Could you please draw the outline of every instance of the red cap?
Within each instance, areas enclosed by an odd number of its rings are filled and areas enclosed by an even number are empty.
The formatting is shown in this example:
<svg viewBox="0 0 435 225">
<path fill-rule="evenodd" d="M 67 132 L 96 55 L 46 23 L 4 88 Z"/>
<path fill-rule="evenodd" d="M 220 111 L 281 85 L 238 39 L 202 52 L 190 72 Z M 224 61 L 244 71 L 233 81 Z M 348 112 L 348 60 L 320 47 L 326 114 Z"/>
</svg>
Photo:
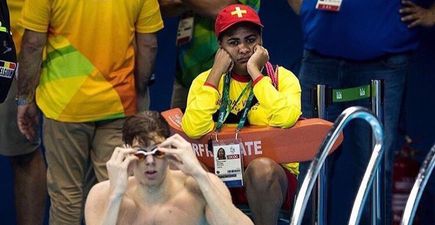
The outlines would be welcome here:
<svg viewBox="0 0 435 225">
<path fill-rule="evenodd" d="M 224 31 L 236 24 L 240 22 L 250 22 L 263 27 L 259 17 L 256 11 L 250 7 L 242 4 L 233 4 L 227 6 L 221 10 L 218 14 L 216 18 L 215 25 L 215 33 L 217 37 Z"/>
</svg>

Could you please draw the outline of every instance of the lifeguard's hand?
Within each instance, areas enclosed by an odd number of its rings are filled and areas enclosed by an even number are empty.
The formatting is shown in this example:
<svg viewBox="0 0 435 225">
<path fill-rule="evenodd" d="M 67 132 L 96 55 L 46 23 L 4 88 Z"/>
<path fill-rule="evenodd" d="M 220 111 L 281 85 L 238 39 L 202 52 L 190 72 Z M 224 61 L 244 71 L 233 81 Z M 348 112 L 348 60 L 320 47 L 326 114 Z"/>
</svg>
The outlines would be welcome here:
<svg viewBox="0 0 435 225">
<path fill-rule="evenodd" d="M 222 48 L 219 48 L 215 56 L 214 63 L 212 69 L 215 70 L 221 74 L 225 73 L 230 70 L 231 70 L 232 64 L 232 60 L 230 56 L 227 51 Z"/>
<path fill-rule="evenodd" d="M 254 48 L 254 52 L 252 56 L 250 58 L 247 63 L 247 68 L 248 72 L 251 76 L 252 77 L 254 73 L 260 71 L 264 66 L 269 59 L 269 55 L 267 49 L 260 45 L 256 45 Z"/>
<path fill-rule="evenodd" d="M 179 169 L 184 173 L 193 177 L 195 177 L 201 174 L 206 172 L 202 167 L 193 151 L 190 143 L 188 142 L 178 134 L 175 134 L 167 139 L 159 145 L 158 149 L 166 154 L 166 157 Z M 165 147 L 169 145 L 171 147 Z"/>
<path fill-rule="evenodd" d="M 406 23 L 407 23 L 409 28 L 415 27 L 417 26 L 430 27 L 435 25 L 435 12 L 431 12 L 435 10 L 432 10 L 426 9 L 417 5 L 411 1 L 405 0 L 401 2 L 403 6 L 399 11 L 401 15 L 401 20 Z"/>
<path fill-rule="evenodd" d="M 215 86 L 216 87 L 218 87 L 219 82 L 222 75 L 226 74 L 226 72 L 232 69 L 233 63 L 231 58 L 229 54 L 224 49 L 220 48 L 219 48 L 215 56 L 214 63 L 208 77 L 206 82 Z"/>
<path fill-rule="evenodd" d="M 111 194 L 115 196 L 119 196 L 124 194 L 127 189 L 128 183 L 128 167 L 131 162 L 138 159 L 132 154 L 136 152 L 136 150 L 130 148 L 116 147 L 111 157 L 107 162 L 106 165 L 108 172 L 110 187 Z"/>
</svg>

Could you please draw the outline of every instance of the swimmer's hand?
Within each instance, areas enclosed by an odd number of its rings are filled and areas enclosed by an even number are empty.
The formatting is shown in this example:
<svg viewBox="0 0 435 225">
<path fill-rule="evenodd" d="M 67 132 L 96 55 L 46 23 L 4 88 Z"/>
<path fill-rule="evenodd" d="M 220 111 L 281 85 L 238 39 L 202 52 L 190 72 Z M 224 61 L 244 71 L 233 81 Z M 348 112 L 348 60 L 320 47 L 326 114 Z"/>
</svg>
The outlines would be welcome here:
<svg viewBox="0 0 435 225">
<path fill-rule="evenodd" d="M 198 177 L 198 176 L 206 174 L 206 171 L 202 167 L 192 149 L 191 144 L 178 134 L 175 134 L 167 139 L 159 145 L 158 149 L 166 154 L 167 159 L 174 165 L 184 173 L 193 177 Z"/>
<path fill-rule="evenodd" d="M 107 162 L 106 165 L 108 172 L 109 179 L 110 185 L 110 191 L 113 195 L 118 196 L 122 195 L 126 192 L 128 184 L 128 176 L 129 178 L 128 168 L 131 162 L 138 159 L 137 157 L 133 155 L 136 151 L 134 149 L 125 147 L 116 147 L 111 157 Z"/>
</svg>

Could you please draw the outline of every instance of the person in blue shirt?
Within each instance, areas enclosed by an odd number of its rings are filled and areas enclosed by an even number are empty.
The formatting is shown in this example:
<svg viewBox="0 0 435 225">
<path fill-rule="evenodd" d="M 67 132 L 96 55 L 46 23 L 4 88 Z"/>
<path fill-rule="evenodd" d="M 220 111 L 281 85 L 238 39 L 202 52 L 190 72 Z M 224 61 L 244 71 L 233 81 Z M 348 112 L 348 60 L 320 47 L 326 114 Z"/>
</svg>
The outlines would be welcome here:
<svg viewBox="0 0 435 225">
<path fill-rule="evenodd" d="M 385 224 L 391 224 L 391 178 L 394 148 L 393 144 L 397 136 L 399 116 L 406 79 L 407 71 L 411 56 L 418 46 L 418 36 L 415 26 L 429 26 L 433 25 L 431 13 L 426 13 L 434 8 L 424 9 L 409 1 L 380 1 L 376 0 L 356 1 L 343 0 L 339 1 L 297 0 L 287 0 L 295 12 L 300 14 L 304 38 L 304 50 L 301 68 L 299 76 L 302 88 L 302 109 L 304 117 L 317 117 L 312 100 L 311 91 L 318 84 L 323 84 L 330 88 L 337 89 L 355 87 L 370 84 L 371 80 L 382 80 L 384 84 L 383 95 L 383 122 L 385 133 L 385 183 L 386 193 L 384 197 L 386 206 Z M 352 121 L 344 130 L 345 138 L 340 151 L 330 156 L 328 166 L 328 187 L 327 224 L 347 224 L 355 197 L 371 153 L 371 132 L 370 127 L 362 121 Z M 351 106 L 359 105 L 371 108 L 369 100 L 358 100 L 350 102 L 328 105 L 326 111 L 326 120 L 334 121 L 343 110 Z M 301 181 L 308 168 L 308 163 L 301 164 Z M 361 225 L 369 222 L 368 213 L 364 213 Z"/>
</svg>

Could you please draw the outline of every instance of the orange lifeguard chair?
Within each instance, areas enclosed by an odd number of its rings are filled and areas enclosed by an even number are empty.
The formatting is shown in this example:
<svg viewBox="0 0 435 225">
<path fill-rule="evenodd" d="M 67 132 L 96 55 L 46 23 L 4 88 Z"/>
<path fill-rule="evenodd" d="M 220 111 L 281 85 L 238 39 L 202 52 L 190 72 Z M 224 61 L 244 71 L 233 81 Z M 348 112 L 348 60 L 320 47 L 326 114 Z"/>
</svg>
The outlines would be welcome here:
<svg viewBox="0 0 435 225">
<path fill-rule="evenodd" d="M 334 123 L 321 119 L 313 118 L 311 119 L 300 119 L 293 127 L 286 129 L 263 126 L 246 126 L 239 132 L 238 137 L 241 137 L 245 148 L 243 159 L 245 165 L 256 158 L 261 157 L 266 157 L 271 159 L 278 163 L 286 163 L 308 161 L 315 157 L 323 140 Z M 191 139 L 184 133 L 181 127 L 181 119 L 183 115 L 180 109 L 176 108 L 165 111 L 161 113 L 170 126 L 171 132 L 179 134 L 191 143 L 192 147 L 200 161 L 205 164 L 208 168 L 214 168 L 213 153 L 208 150 L 208 143 L 210 139 L 216 139 L 215 134 L 212 132 L 198 139 Z M 224 139 L 235 138 L 235 125 L 224 125 L 218 135 L 219 139 L 224 138 Z M 343 138 L 342 134 L 334 144 L 331 152 L 335 150 L 342 142 Z"/>
</svg>

